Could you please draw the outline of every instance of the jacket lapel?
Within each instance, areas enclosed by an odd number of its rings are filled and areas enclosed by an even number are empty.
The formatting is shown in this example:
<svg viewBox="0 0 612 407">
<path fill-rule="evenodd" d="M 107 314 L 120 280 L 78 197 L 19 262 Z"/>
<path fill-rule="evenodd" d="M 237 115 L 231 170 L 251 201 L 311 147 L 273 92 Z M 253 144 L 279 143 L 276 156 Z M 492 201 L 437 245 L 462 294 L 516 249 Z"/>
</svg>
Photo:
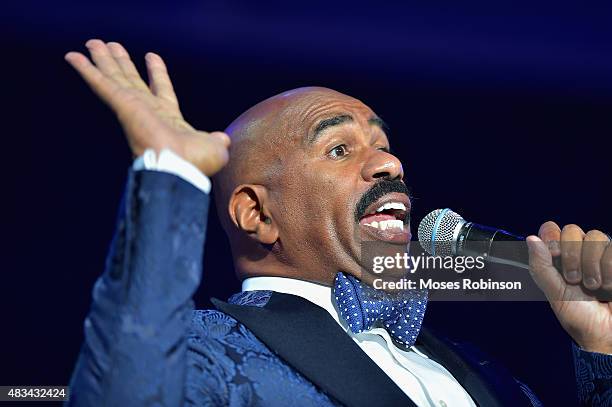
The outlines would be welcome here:
<svg viewBox="0 0 612 407">
<path fill-rule="evenodd" d="M 358 346 L 338 325 L 325 310 L 300 297 L 287 294 L 273 293 L 265 307 L 246 306 L 231 304 L 215 299 L 211 300 L 218 309 L 230 315 L 250 329 L 257 337 L 286 362 L 326 393 L 341 403 L 348 406 L 416 406 L 405 394 Z"/>
<path fill-rule="evenodd" d="M 416 345 L 425 350 L 428 355 L 447 369 L 470 395 L 475 402 L 480 406 L 494 407 L 499 406 L 531 406 L 514 379 L 508 371 L 497 363 L 489 360 L 474 349 L 466 349 L 459 344 L 445 340 L 433 334 L 427 329 L 422 329 L 419 334 Z"/>
</svg>

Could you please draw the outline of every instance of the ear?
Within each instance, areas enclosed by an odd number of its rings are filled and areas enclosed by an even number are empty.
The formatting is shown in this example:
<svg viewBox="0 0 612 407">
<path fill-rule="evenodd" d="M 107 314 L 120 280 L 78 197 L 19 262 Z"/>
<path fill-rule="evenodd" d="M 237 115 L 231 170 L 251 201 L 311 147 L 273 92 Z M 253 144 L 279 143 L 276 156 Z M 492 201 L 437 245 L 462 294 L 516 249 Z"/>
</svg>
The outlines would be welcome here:
<svg viewBox="0 0 612 407">
<path fill-rule="evenodd" d="M 231 221 L 241 230 L 247 233 L 250 237 L 263 244 L 272 244 L 276 242 L 278 238 L 278 228 L 267 208 L 268 196 L 266 188 L 260 185 L 245 184 L 237 187 L 233 192 L 230 198 L 228 209 Z"/>
</svg>

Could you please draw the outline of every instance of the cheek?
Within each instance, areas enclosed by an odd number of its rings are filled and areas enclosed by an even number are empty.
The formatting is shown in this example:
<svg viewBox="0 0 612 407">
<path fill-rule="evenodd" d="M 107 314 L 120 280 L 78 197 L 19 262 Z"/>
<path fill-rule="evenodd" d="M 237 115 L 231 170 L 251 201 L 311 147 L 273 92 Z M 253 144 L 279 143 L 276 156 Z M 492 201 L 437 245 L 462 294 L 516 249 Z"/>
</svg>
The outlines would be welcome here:
<svg viewBox="0 0 612 407">
<path fill-rule="evenodd" d="M 317 177 L 306 180 L 308 187 L 309 200 L 310 204 L 320 212 L 320 216 L 328 222 L 332 222 L 337 227 L 346 228 L 347 224 L 353 223 L 356 200 L 356 186 L 353 178 L 349 172 L 333 172 L 328 170 L 326 171 L 319 171 Z"/>
<path fill-rule="evenodd" d="M 289 192 L 291 196 L 286 195 L 286 203 L 288 215 L 293 211 L 305 228 L 300 228 L 302 233 L 306 233 L 314 238 L 325 239 L 333 238 L 337 240 L 340 236 L 350 234 L 349 239 L 355 231 L 354 213 L 357 200 L 357 180 L 351 168 L 317 161 L 306 162 L 306 157 L 298 157 L 303 160 L 300 165 L 286 169 L 282 190 Z"/>
<path fill-rule="evenodd" d="M 356 204 L 356 196 L 355 189 L 346 180 L 342 182 L 333 181 L 327 182 L 321 197 L 320 207 L 322 212 L 321 217 L 325 224 L 328 234 L 327 236 L 344 247 L 354 242 L 357 231 L 354 215 Z"/>
</svg>

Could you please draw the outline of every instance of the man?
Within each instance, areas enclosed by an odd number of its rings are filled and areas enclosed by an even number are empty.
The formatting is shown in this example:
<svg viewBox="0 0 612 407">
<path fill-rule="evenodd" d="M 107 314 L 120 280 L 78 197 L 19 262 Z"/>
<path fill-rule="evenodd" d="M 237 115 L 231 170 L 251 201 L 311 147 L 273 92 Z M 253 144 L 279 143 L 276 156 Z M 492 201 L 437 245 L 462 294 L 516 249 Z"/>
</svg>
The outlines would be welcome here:
<svg viewBox="0 0 612 407">
<path fill-rule="evenodd" d="M 125 49 L 118 43 L 91 40 L 86 43 L 93 61 L 73 51 L 65 58 L 116 113 L 136 159 L 130 175 L 105 273 L 95 284 L 91 311 L 85 322 L 85 341 L 72 379 L 72 405 L 251 405 L 452 406 L 539 405 L 536 396 L 502 369 L 420 328 L 427 299 L 420 292 L 407 292 L 405 309 L 388 297 L 377 303 L 362 301 L 374 278 L 359 258 L 363 237 L 405 246 L 410 241 L 408 200 L 401 163 L 391 153 L 381 120 L 361 101 L 325 88 L 300 88 L 265 100 L 244 113 L 223 132 L 196 131 L 183 119 L 163 59 L 149 52 L 146 57 L 150 86 L 141 79 Z M 612 362 L 612 307 L 603 301 L 568 301 L 585 292 L 606 294 L 612 290 L 612 251 L 607 235 L 595 230 L 585 233 L 575 224 L 560 228 L 549 221 L 529 240 L 532 275 L 551 300 L 553 311 L 576 344 L 581 401 L 600 404 L 610 400 L 610 366 Z M 226 302 L 214 301 L 219 310 L 192 311 L 191 297 L 200 283 L 210 180 L 215 174 L 216 205 L 231 245 L 236 274 L 243 281 L 243 291 Z M 552 266 L 551 253 L 563 258 L 563 277 Z M 596 241 L 599 245 L 567 245 L 571 241 Z M 546 242 L 562 242 L 549 252 Z M 356 307 L 364 312 L 359 316 L 347 311 Z M 398 313 L 389 323 L 390 307 Z"/>
</svg>

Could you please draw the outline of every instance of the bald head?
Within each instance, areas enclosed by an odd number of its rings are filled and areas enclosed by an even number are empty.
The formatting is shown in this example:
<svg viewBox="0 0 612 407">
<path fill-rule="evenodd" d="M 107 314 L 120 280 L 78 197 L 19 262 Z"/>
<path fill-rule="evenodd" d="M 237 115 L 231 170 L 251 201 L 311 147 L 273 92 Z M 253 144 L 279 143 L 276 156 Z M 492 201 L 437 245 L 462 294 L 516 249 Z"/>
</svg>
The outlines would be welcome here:
<svg viewBox="0 0 612 407">
<path fill-rule="evenodd" d="M 268 98 L 247 110 L 232 122 L 224 131 L 231 137 L 230 158 L 228 164 L 215 176 L 214 185 L 217 209 L 224 228 L 229 235 L 233 229 L 228 223 L 227 204 L 233 189 L 242 184 L 255 184 L 271 186 L 282 169 L 286 156 L 284 147 L 300 140 L 308 131 L 309 121 L 323 107 L 331 107 L 340 100 L 362 103 L 349 96 L 328 88 L 320 87 L 303 87 L 287 91 Z"/>
<path fill-rule="evenodd" d="M 239 116 L 226 130 L 231 139 L 228 164 L 215 176 L 215 195 L 218 214 L 230 241 L 236 272 L 240 278 L 255 276 L 277 276 L 297 278 L 331 285 L 337 271 L 342 270 L 358 276 L 361 272 L 360 257 L 361 232 L 367 231 L 355 214 L 368 206 L 368 199 L 378 199 L 380 195 L 366 194 L 382 179 L 393 179 L 401 183 L 402 171 L 400 162 L 389 153 L 388 141 L 380 119 L 361 101 L 330 89 L 318 87 L 307 87 L 285 92 L 263 101 Z M 408 239 L 404 233 L 400 239 Z"/>
</svg>

